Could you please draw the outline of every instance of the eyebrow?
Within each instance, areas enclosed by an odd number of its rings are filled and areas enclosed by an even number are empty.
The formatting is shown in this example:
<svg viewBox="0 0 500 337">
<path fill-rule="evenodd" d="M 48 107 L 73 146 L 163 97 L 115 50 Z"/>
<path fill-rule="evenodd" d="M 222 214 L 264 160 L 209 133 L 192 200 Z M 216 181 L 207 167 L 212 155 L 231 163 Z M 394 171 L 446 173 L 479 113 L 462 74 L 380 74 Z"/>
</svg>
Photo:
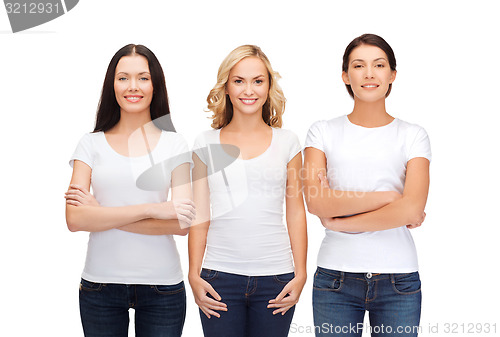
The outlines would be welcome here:
<svg viewBox="0 0 500 337">
<path fill-rule="evenodd" d="M 372 61 L 375 61 L 373 62 L 381 60 L 387 61 L 387 59 L 383 57 L 379 57 L 381 58 L 378 58 Z M 366 62 L 364 61 L 366 60 L 360 59 L 355 59 L 351 61 L 351 64 L 355 62 L 356 61 Z"/>
<path fill-rule="evenodd" d="M 244 79 L 246 78 L 237 75 L 233 75 L 235 76 L 232 76 L 232 78 Z M 265 75 L 259 75 L 252 78 L 255 79 L 262 77 L 265 77 Z"/>
<path fill-rule="evenodd" d="M 130 74 L 126 72 L 125 72 L 119 72 L 115 74 L 117 75 L 121 74 L 128 75 Z M 146 74 L 150 75 L 150 73 L 148 72 L 141 72 L 137 74 L 140 75 Z"/>
</svg>

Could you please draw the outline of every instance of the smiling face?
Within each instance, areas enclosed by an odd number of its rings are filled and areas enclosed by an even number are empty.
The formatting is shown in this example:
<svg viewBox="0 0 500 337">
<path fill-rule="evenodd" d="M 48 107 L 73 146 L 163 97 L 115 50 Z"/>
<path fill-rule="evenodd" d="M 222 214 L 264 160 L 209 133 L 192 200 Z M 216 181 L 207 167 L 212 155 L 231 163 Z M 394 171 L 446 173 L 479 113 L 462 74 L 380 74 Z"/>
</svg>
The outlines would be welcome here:
<svg viewBox="0 0 500 337">
<path fill-rule="evenodd" d="M 347 72 L 342 72 L 342 78 L 345 84 L 350 85 L 353 92 L 355 100 L 359 100 L 369 102 L 374 102 L 385 98 L 390 86 L 396 78 L 396 71 L 391 70 L 387 56 L 383 50 L 378 47 L 370 45 L 361 45 L 353 49 L 349 57 L 349 63 Z"/>
<path fill-rule="evenodd" d="M 148 62 L 144 56 L 139 55 L 123 56 L 118 63 L 115 71 L 114 88 L 116 99 L 122 112 L 136 113 L 147 112 L 149 115 L 149 110 L 153 95 L 153 87 Z"/>
<path fill-rule="evenodd" d="M 268 71 L 263 61 L 256 57 L 246 57 L 240 61 L 231 69 L 226 86 L 226 92 L 229 96 L 231 102 L 233 106 L 233 113 L 250 114 L 258 114 L 262 117 L 262 108 L 268 97 L 269 87 L 269 76 Z"/>
</svg>

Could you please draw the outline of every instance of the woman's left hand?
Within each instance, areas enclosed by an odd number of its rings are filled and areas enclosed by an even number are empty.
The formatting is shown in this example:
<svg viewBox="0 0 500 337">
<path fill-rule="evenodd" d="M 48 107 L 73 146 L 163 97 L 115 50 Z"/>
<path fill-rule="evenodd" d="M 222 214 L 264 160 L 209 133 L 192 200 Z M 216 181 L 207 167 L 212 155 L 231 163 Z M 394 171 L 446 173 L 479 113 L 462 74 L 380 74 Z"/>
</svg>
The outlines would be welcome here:
<svg viewBox="0 0 500 337">
<path fill-rule="evenodd" d="M 71 205 L 78 206 L 86 205 L 89 206 L 100 206 L 100 205 L 91 193 L 84 188 L 80 186 L 75 184 L 71 184 L 67 192 L 65 193 L 66 203 Z"/>
<path fill-rule="evenodd" d="M 273 311 L 273 315 L 280 313 L 283 315 L 298 302 L 301 293 L 306 281 L 306 277 L 302 277 L 298 278 L 297 276 L 289 282 L 286 285 L 280 293 L 276 298 L 269 301 L 267 308 L 278 308 Z"/>
</svg>

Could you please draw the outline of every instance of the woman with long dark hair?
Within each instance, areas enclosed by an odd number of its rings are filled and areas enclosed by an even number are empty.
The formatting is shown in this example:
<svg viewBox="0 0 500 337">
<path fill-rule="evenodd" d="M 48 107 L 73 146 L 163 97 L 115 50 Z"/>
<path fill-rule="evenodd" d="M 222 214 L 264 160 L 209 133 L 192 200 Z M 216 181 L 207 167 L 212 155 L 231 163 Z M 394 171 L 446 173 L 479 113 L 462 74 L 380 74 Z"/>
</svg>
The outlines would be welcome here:
<svg viewBox="0 0 500 337">
<path fill-rule="evenodd" d="M 80 285 L 80 313 L 85 336 L 128 336 L 129 308 L 135 308 L 135 327 L 137 336 L 181 336 L 185 316 L 186 298 L 180 261 L 173 235 L 186 235 L 194 216 L 194 205 L 191 199 L 190 174 L 190 158 L 186 142 L 174 130 L 170 121 L 168 99 L 163 71 L 155 55 L 146 46 L 130 44 L 120 49 L 113 57 L 107 69 L 97 114 L 94 132 L 83 135 L 71 159 L 73 173 L 66 197 L 66 220 L 70 231 L 90 231 L 86 262 Z M 172 201 L 167 201 L 170 188 L 172 192 Z M 89 192 L 92 186 L 93 195 Z"/>
<path fill-rule="evenodd" d="M 421 293 L 416 250 L 409 229 L 420 226 L 425 217 L 424 211 L 429 187 L 429 166 L 431 155 L 428 136 L 422 127 L 405 122 L 388 114 L 384 103 L 396 77 L 396 61 L 393 50 L 386 41 L 377 35 L 365 34 L 353 40 L 346 49 L 343 57 L 342 78 L 350 95 L 354 100 L 354 108 L 350 114 L 313 124 L 308 133 L 305 145 L 305 194 L 309 211 L 321 218 L 326 234 L 319 253 L 313 288 L 313 307 L 316 336 L 362 336 L 365 311 L 368 311 L 373 336 L 416 336 L 418 332 L 421 306 Z"/>
</svg>

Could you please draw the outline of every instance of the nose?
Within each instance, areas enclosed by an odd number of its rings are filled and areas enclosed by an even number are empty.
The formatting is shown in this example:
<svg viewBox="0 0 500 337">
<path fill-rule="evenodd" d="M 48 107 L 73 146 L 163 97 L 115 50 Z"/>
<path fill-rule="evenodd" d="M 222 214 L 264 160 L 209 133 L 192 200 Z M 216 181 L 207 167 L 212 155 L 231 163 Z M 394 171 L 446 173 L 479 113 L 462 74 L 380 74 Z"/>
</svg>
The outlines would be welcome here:
<svg viewBox="0 0 500 337">
<path fill-rule="evenodd" d="M 373 71 L 371 67 L 366 67 L 365 78 L 373 78 Z"/>
<path fill-rule="evenodd" d="M 129 88 L 127 88 L 131 91 L 137 91 L 138 89 L 138 83 L 137 79 L 133 78 L 129 81 Z"/>
<path fill-rule="evenodd" d="M 250 95 L 249 96 L 253 94 L 253 90 L 252 83 L 247 83 L 245 87 L 245 91 L 244 91 L 246 95 Z"/>
</svg>

